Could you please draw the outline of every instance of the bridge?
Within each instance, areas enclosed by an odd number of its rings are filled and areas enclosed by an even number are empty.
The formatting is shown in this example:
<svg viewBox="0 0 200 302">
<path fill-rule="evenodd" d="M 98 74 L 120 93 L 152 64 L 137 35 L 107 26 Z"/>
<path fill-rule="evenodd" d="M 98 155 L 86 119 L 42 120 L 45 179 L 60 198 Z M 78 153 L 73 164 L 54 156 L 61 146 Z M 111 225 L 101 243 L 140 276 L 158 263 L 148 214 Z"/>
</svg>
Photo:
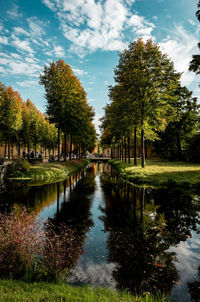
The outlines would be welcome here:
<svg viewBox="0 0 200 302">
<path fill-rule="evenodd" d="M 100 157 L 102 158 L 94 157 L 96 158 L 91 158 L 91 162 L 106 162 L 111 158 L 106 158 Z"/>
</svg>

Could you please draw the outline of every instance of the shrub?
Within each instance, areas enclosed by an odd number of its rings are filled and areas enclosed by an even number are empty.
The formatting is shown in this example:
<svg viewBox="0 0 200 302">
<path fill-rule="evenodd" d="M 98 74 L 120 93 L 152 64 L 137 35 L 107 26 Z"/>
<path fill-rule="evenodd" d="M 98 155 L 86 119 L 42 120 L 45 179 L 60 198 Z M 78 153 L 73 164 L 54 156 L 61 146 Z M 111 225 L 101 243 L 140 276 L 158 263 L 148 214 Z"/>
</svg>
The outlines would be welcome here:
<svg viewBox="0 0 200 302">
<path fill-rule="evenodd" d="M 12 162 L 12 163 L 7 166 L 6 171 L 6 175 L 9 176 L 18 176 L 29 171 L 30 170 L 30 166 L 29 162 L 26 159 L 18 158 L 16 159 Z"/>
<path fill-rule="evenodd" d="M 23 276 L 28 271 L 29 271 L 35 259 L 36 255 L 40 254 L 42 249 L 42 245 L 43 233 L 39 221 L 36 220 L 35 215 L 31 214 L 28 214 L 26 210 L 21 211 L 16 207 L 15 210 L 8 215 L 0 214 L 0 277 L 7 277 L 12 276 L 15 278 L 19 278 Z"/>
<path fill-rule="evenodd" d="M 74 231 L 70 230 L 66 225 L 62 225 L 55 230 L 53 224 L 47 223 L 44 228 L 44 222 L 40 219 L 36 218 L 35 214 L 28 213 L 26 209 L 20 210 L 15 208 L 9 215 L 0 214 L 0 278 L 8 278 L 11 276 L 16 279 L 33 280 L 41 281 L 43 280 L 54 281 L 66 278 L 82 250 L 81 240 L 76 236 Z"/>
</svg>

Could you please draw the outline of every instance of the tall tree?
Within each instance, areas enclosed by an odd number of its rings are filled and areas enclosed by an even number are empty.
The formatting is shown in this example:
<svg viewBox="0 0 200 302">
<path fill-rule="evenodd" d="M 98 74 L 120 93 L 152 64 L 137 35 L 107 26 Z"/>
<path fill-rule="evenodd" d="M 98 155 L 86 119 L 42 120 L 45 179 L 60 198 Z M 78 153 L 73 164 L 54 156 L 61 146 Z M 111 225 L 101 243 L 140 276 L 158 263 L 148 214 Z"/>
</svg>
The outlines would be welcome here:
<svg viewBox="0 0 200 302">
<path fill-rule="evenodd" d="M 189 70 L 195 72 L 196 74 L 200 74 L 200 55 L 198 54 L 196 54 L 192 56 L 192 59 L 189 66 Z M 197 9 L 196 16 L 197 18 L 200 23 L 200 0 L 197 5 L 198 11 Z M 200 50 L 200 43 L 198 43 L 198 47 Z"/>
<path fill-rule="evenodd" d="M 59 61 L 50 63 L 50 66 L 45 66 L 44 69 L 43 74 L 40 75 L 40 84 L 44 85 L 45 89 L 45 94 L 47 101 L 47 114 L 49 118 L 50 122 L 55 123 L 58 128 L 58 138 L 59 140 L 59 136 L 60 130 L 64 133 L 64 160 L 66 160 L 66 139 L 68 135 L 70 138 L 70 160 L 71 158 L 72 144 L 73 138 L 78 132 L 80 127 L 85 127 L 82 123 L 83 117 L 85 114 L 88 115 L 88 119 L 90 119 L 90 109 L 87 103 L 86 93 L 80 82 L 77 77 L 73 73 L 71 67 L 63 61 L 59 59 Z M 58 140 L 58 153 L 60 153 L 59 147 L 60 143 Z"/>
<path fill-rule="evenodd" d="M 167 97 L 170 91 L 173 91 L 176 87 L 181 75 L 175 72 L 173 64 L 169 59 L 166 54 L 162 54 L 158 46 L 149 40 L 145 43 L 142 39 L 138 39 L 137 41 L 130 44 L 128 50 L 123 51 L 120 55 L 119 63 L 115 70 L 115 76 L 116 86 L 120 86 L 123 95 L 121 99 L 126 100 L 124 107 L 129 109 L 128 119 L 128 123 L 133 126 L 139 125 L 141 132 L 141 149 L 142 167 L 145 167 L 145 158 L 144 139 L 146 134 L 150 131 L 159 129 L 164 130 L 167 124 L 171 112 L 173 108 L 170 105 Z"/>
</svg>

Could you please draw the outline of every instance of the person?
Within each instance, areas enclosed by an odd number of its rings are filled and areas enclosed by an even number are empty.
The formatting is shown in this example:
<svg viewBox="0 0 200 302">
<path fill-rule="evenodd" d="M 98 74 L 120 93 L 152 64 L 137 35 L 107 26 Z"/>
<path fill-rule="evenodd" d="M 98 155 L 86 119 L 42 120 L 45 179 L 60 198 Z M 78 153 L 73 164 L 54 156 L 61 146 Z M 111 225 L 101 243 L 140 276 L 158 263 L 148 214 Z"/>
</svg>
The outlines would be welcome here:
<svg viewBox="0 0 200 302">
<path fill-rule="evenodd" d="M 31 154 L 31 158 L 34 158 L 34 151 L 32 149 Z"/>
<path fill-rule="evenodd" d="M 39 158 L 42 158 L 42 151 L 40 151 L 39 154 Z"/>
<path fill-rule="evenodd" d="M 35 157 L 38 158 L 38 152 L 36 151 Z"/>
<path fill-rule="evenodd" d="M 26 156 L 25 148 L 22 153 L 24 159 Z"/>
</svg>

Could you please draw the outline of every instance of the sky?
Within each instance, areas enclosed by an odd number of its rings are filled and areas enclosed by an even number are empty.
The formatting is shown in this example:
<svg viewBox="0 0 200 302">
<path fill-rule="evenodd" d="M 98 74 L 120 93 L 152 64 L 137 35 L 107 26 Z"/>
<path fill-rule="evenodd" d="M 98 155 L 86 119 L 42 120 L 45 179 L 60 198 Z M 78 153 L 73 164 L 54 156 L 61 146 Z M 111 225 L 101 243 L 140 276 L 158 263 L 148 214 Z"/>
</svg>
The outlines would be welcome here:
<svg viewBox="0 0 200 302">
<path fill-rule="evenodd" d="M 154 42 L 159 44 L 161 51 L 167 54 L 174 63 L 176 70 L 183 73 L 181 78 L 182 84 L 192 90 L 194 96 L 199 97 L 198 78 L 194 73 L 187 70 L 193 54 L 199 53 L 197 46 L 199 40 L 200 25 L 195 16 L 198 0 L 0 0 L 0 81 L 7 86 L 11 86 L 20 93 L 24 101 L 28 98 L 35 104 L 40 111 L 45 113 L 46 104 L 44 87 L 39 84 L 39 76 L 45 65 L 49 65 L 51 61 L 63 60 L 71 66 L 75 74 L 80 80 L 87 94 L 88 103 L 94 107 L 96 113 L 94 122 L 97 126 L 104 112 L 103 108 L 109 103 L 108 92 L 108 85 L 114 85 L 114 68 L 118 65 L 119 55 L 130 43 L 141 37 L 145 40 L 152 38 Z"/>
</svg>

